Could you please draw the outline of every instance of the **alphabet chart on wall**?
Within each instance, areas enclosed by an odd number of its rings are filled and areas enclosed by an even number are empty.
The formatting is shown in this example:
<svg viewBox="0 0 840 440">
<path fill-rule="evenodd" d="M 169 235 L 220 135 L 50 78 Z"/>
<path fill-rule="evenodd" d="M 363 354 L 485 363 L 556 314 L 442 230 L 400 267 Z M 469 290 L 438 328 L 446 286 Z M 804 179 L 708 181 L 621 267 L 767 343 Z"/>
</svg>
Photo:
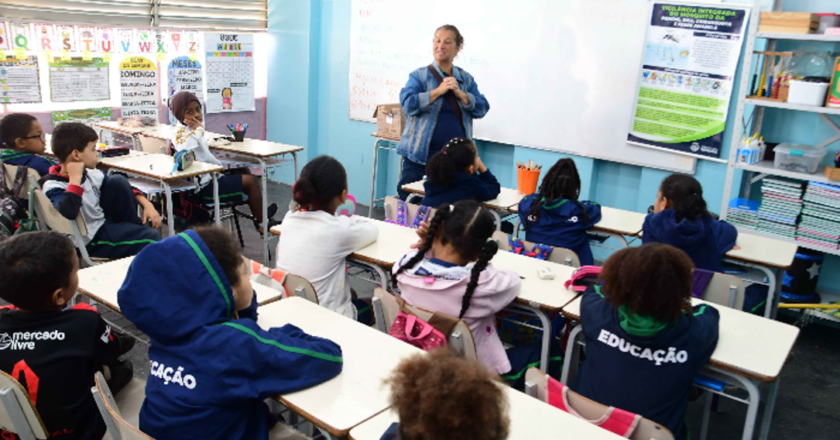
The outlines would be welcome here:
<svg viewBox="0 0 840 440">
<path fill-rule="evenodd" d="M 254 34 L 239 34 L 205 33 L 207 88 L 207 113 L 214 113 L 244 111 L 255 111 L 254 82 Z"/>
</svg>

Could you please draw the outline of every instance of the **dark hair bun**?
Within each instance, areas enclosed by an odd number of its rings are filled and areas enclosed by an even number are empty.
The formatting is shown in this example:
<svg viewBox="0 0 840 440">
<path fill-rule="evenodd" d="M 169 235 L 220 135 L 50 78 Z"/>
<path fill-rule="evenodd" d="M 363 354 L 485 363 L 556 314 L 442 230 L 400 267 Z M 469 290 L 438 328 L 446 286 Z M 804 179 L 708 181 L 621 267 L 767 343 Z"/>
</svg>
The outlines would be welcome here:
<svg viewBox="0 0 840 440">
<path fill-rule="evenodd" d="M 295 183 L 293 191 L 294 191 L 294 201 L 301 205 L 309 205 L 315 198 L 317 194 L 316 190 L 313 184 L 309 179 L 302 177 Z"/>
</svg>

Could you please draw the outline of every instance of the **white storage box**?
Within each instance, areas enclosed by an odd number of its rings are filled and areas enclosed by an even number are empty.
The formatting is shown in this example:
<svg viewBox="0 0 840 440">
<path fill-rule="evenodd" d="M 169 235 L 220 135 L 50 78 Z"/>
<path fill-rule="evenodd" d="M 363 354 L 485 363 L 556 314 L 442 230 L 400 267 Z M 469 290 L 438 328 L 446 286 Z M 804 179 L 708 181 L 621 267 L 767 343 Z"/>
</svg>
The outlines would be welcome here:
<svg viewBox="0 0 840 440">
<path fill-rule="evenodd" d="M 797 104 L 811 106 L 823 107 L 824 105 L 829 86 L 828 82 L 813 82 L 798 80 L 791 80 L 790 85 L 787 102 L 791 104 Z"/>
<path fill-rule="evenodd" d="M 826 148 L 817 148 L 812 146 L 786 143 L 782 143 L 775 148 L 774 168 L 790 171 L 806 173 L 815 173 L 819 167 L 820 163 L 827 153 Z"/>
</svg>

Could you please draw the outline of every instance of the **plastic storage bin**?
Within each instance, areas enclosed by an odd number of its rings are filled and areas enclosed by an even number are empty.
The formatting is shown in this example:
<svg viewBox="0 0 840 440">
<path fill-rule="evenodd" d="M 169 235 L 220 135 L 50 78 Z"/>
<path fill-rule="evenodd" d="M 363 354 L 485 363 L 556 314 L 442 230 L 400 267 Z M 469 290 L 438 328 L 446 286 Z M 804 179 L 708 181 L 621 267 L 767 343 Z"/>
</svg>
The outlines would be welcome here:
<svg viewBox="0 0 840 440">
<path fill-rule="evenodd" d="M 829 86 L 828 82 L 824 80 L 791 80 L 789 89 L 787 102 L 791 104 L 796 104 L 821 107 L 824 106 Z"/>
<path fill-rule="evenodd" d="M 795 172 L 814 173 L 818 170 L 820 163 L 827 153 L 826 148 L 817 148 L 812 146 L 787 143 L 782 143 L 775 148 L 774 168 Z"/>
</svg>

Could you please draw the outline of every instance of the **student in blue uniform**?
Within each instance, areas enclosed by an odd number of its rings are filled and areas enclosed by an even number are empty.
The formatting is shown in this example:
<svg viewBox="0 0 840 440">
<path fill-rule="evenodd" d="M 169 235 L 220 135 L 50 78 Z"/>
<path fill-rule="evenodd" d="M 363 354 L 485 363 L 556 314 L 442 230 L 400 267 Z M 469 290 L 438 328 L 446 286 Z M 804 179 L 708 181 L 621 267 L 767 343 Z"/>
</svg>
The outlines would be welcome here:
<svg viewBox="0 0 840 440">
<path fill-rule="evenodd" d="M 578 201 L 581 185 L 581 181 L 573 159 L 565 158 L 559 160 L 549 169 L 537 193 L 529 195 L 522 199 L 518 205 L 520 221 L 526 231 L 526 239 L 532 242 L 570 249 L 577 254 L 582 265 L 593 265 L 594 261 L 586 232 L 601 220 L 601 207 L 596 203 L 585 201 Z"/>
<path fill-rule="evenodd" d="M 117 297 L 122 313 L 152 339 L 149 354 L 151 368 L 146 387 L 146 396 L 140 415 L 140 429 L 157 440 L 196 438 L 265 440 L 279 437 L 278 431 L 291 429 L 276 423 L 263 400 L 269 397 L 310 387 L 337 376 L 342 370 L 342 353 L 339 346 L 328 340 L 308 335 L 292 324 L 263 331 L 257 324 L 257 300 L 250 285 L 248 261 L 242 256 L 238 241 L 226 231 L 211 226 L 187 231 L 146 247 L 133 261 Z"/>
<path fill-rule="evenodd" d="M 654 214 L 647 215 L 643 227 L 643 243 L 656 242 L 666 243 L 686 252 L 698 269 L 719 272 L 723 271 L 722 258 L 729 250 L 741 248 L 735 245 L 738 233 L 734 226 L 726 222 L 713 219 L 707 209 L 701 184 L 693 177 L 682 174 L 672 174 L 664 179 L 659 190 L 654 208 Z"/>
<path fill-rule="evenodd" d="M 421 204 L 434 208 L 455 203 L 462 200 L 488 201 L 497 197 L 501 188 L 496 178 L 482 162 L 472 141 L 463 137 L 457 137 L 448 142 L 441 150 L 430 159 L 426 167 L 427 179 L 424 185 L 425 196 Z"/>
<path fill-rule="evenodd" d="M 707 364 L 716 347 L 718 336 L 719 315 L 716 309 L 708 305 L 692 307 L 690 301 L 693 281 L 691 261 L 685 253 L 669 245 L 653 243 L 619 251 L 608 259 L 600 275 L 602 285 L 588 288 L 583 295 L 581 305 L 581 323 L 586 344 L 586 359 L 571 385 L 571 389 L 586 397 L 603 404 L 620 408 L 643 416 L 665 426 L 680 440 L 689 438 L 684 420 L 694 376 Z"/>
<path fill-rule="evenodd" d="M 24 166 L 35 169 L 41 177 L 49 174 L 49 168 L 54 165 L 51 161 L 37 155 L 44 154 L 46 145 L 44 129 L 36 118 L 28 114 L 22 113 L 13 113 L 7 115 L 0 120 L 0 159 L 5 164 L 17 166 Z"/>
</svg>

